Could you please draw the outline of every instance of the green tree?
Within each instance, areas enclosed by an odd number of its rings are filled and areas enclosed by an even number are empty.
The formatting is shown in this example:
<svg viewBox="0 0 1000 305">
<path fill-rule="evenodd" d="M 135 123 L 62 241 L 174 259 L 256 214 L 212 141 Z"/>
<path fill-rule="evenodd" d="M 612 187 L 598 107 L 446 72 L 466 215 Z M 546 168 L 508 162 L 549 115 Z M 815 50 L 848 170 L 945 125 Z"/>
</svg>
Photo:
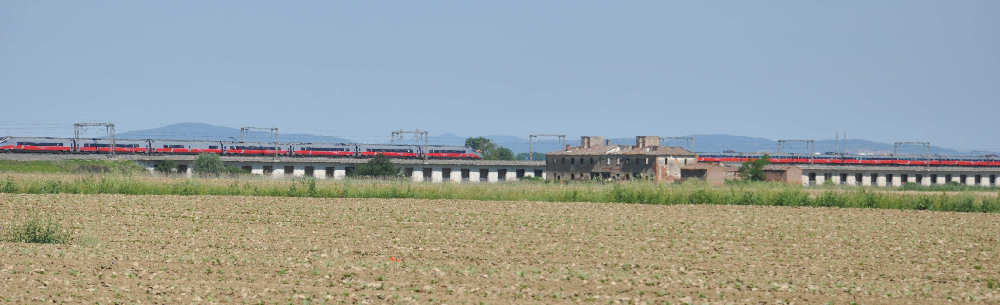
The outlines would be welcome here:
<svg viewBox="0 0 1000 305">
<path fill-rule="evenodd" d="M 383 155 L 377 155 L 370 159 L 367 163 L 361 164 L 354 170 L 353 175 L 358 176 L 380 177 L 399 176 L 399 170 L 392 164 L 389 159 Z"/>
<path fill-rule="evenodd" d="M 466 146 L 470 147 L 479 152 L 483 155 L 483 159 L 488 160 L 514 160 L 514 154 L 510 149 L 497 145 L 489 139 L 482 137 L 476 137 L 474 138 L 467 138 L 465 142 Z"/>
<path fill-rule="evenodd" d="M 200 154 L 197 158 L 194 163 L 193 171 L 200 176 L 219 176 L 227 172 L 227 169 L 225 165 L 218 155 L 214 154 Z"/>
<path fill-rule="evenodd" d="M 497 146 L 490 150 L 485 154 L 484 159 L 489 160 L 514 160 L 514 155 L 512 151 L 505 147 Z"/>
<path fill-rule="evenodd" d="M 760 158 L 751 160 L 743 163 L 739 169 L 738 173 L 741 178 L 747 181 L 763 181 L 767 178 L 764 172 L 764 167 L 770 163 L 769 159 L 769 155 L 766 154 Z"/>
<path fill-rule="evenodd" d="M 465 141 L 465 146 L 470 147 L 479 152 L 484 153 L 492 149 L 497 146 L 490 140 L 484 137 L 476 137 L 474 138 L 467 138 Z"/>
</svg>

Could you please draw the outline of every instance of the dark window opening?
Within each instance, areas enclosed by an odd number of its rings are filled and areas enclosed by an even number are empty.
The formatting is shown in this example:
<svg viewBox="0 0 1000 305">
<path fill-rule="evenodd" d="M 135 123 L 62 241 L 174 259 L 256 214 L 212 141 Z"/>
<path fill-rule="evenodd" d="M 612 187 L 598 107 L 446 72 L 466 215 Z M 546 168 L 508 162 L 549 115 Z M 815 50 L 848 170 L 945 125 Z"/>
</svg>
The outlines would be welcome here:
<svg viewBox="0 0 1000 305">
<path fill-rule="evenodd" d="M 959 183 L 962 184 L 966 184 L 967 182 L 967 176 L 965 175 L 960 175 L 960 178 Z"/>
<path fill-rule="evenodd" d="M 314 172 L 315 170 L 313 166 L 306 166 L 304 170 L 306 178 L 307 177 L 314 177 Z"/>
<path fill-rule="evenodd" d="M 516 172 L 516 176 L 518 179 L 523 178 L 525 174 L 525 170 L 523 169 L 517 169 Z"/>
<path fill-rule="evenodd" d="M 432 171 L 432 169 L 430 168 L 423 168 L 422 170 L 422 174 L 425 180 L 427 180 L 431 179 Z"/>
<path fill-rule="evenodd" d="M 931 174 L 930 179 L 931 179 L 930 183 L 933 184 L 937 184 L 938 176 L 937 174 Z"/>
<path fill-rule="evenodd" d="M 507 170 L 505 169 L 502 169 L 498 170 L 498 180 L 501 181 L 505 181 L 506 179 Z"/>
<path fill-rule="evenodd" d="M 284 166 L 284 175 L 290 175 L 294 173 L 294 166 Z"/>
<path fill-rule="evenodd" d="M 982 182 L 982 176 L 980 175 L 976 175 L 974 179 L 976 185 L 980 185 Z"/>
<path fill-rule="evenodd" d="M 480 169 L 480 181 L 488 181 L 488 177 L 489 171 L 488 169 Z"/>
<path fill-rule="evenodd" d="M 915 179 L 917 184 L 922 184 L 923 182 L 923 175 L 921 174 L 917 174 Z"/>
<path fill-rule="evenodd" d="M 543 171 L 541 170 L 534 170 L 534 176 L 540 178 L 543 176 Z"/>
<path fill-rule="evenodd" d="M 353 175 L 354 171 L 355 171 L 355 167 L 345 167 L 345 175 Z M 409 177 L 409 174 L 406 176 Z M 411 171 L 412 173 L 412 168 Z"/>
<path fill-rule="evenodd" d="M 451 168 L 443 168 L 442 171 L 442 175 L 444 180 L 446 181 L 450 181 L 451 174 L 452 170 Z"/>
<path fill-rule="evenodd" d="M 861 185 L 863 180 L 863 174 L 859 173 L 855 174 L 855 182 L 857 185 Z"/>
<path fill-rule="evenodd" d="M 404 172 L 406 177 L 412 177 L 414 169 L 412 168 L 405 168 Z"/>
<path fill-rule="evenodd" d="M 839 184 L 843 185 L 847 183 L 846 182 L 848 175 L 843 173 L 841 174 L 840 175 L 840 179 Z"/>
<path fill-rule="evenodd" d="M 996 175 L 991 175 L 990 178 L 990 183 L 991 185 L 995 185 L 997 184 L 996 179 Z"/>
<path fill-rule="evenodd" d="M 188 166 L 186 165 L 178 165 L 177 168 L 177 172 L 180 173 L 186 173 L 188 168 Z"/>
<path fill-rule="evenodd" d="M 462 181 L 468 181 L 470 178 L 470 169 L 461 169 L 461 177 Z"/>
<path fill-rule="evenodd" d="M 871 175 L 871 184 L 877 186 L 878 184 L 878 179 L 879 175 L 876 173 L 872 174 Z"/>
<path fill-rule="evenodd" d="M 267 175 L 272 174 L 273 172 L 273 167 L 271 166 L 263 166 L 263 173 Z"/>
<path fill-rule="evenodd" d="M 816 183 L 816 174 L 814 173 L 809 173 L 808 177 L 808 181 L 809 185 L 815 185 Z"/>
<path fill-rule="evenodd" d="M 893 174 L 887 174 L 886 177 L 887 185 L 893 185 Z"/>
<path fill-rule="evenodd" d="M 334 177 L 335 173 L 335 167 L 326 167 L 325 170 L 325 176 L 328 177 Z"/>
</svg>

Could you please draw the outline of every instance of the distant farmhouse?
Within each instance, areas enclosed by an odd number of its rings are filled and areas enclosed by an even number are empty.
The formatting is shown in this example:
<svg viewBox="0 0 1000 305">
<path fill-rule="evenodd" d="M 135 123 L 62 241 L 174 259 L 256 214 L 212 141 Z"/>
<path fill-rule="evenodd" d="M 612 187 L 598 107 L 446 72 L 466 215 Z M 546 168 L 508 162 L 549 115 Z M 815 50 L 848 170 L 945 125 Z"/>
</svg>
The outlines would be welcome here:
<svg viewBox="0 0 1000 305">
<path fill-rule="evenodd" d="M 713 184 L 723 184 L 727 180 L 739 179 L 736 173 L 739 168 L 731 164 L 709 163 L 699 163 L 698 157 L 695 153 L 681 147 L 669 146 L 659 146 L 659 136 L 636 136 L 635 145 L 613 145 L 600 136 L 582 136 L 580 146 L 575 147 L 567 145 L 564 150 L 546 153 L 546 179 L 552 181 L 613 181 L 646 180 L 669 183 L 689 179 L 698 179 L 705 180 Z M 796 184 L 801 183 L 801 169 L 793 166 L 777 166 L 771 165 L 764 168 L 768 181 L 781 181 Z"/>
</svg>

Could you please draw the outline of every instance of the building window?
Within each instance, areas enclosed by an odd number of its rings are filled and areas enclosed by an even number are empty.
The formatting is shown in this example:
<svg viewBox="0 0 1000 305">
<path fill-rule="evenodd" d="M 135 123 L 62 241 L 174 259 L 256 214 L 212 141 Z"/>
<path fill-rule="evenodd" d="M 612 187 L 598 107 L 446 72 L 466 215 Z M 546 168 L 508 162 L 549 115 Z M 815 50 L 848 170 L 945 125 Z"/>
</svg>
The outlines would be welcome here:
<svg viewBox="0 0 1000 305">
<path fill-rule="evenodd" d="M 938 176 L 937 174 L 931 174 L 930 179 L 931 179 L 930 184 L 937 184 Z"/>
<path fill-rule="evenodd" d="M 451 173 L 452 169 L 450 168 L 443 168 L 442 170 L 442 174 L 443 180 L 448 181 L 450 181 Z"/>
<path fill-rule="evenodd" d="M 506 179 L 507 170 L 505 169 L 499 169 L 498 172 L 498 180 L 501 181 L 505 181 Z"/>
<path fill-rule="evenodd" d="M 855 182 L 857 185 L 861 185 L 863 180 L 863 174 L 859 173 L 855 174 Z"/>
<path fill-rule="evenodd" d="M 877 173 L 873 173 L 872 175 L 871 173 L 871 184 L 874 185 L 878 186 L 878 179 L 879 175 Z"/>
<path fill-rule="evenodd" d="M 292 175 L 294 172 L 294 166 L 284 166 L 284 175 Z"/>
<path fill-rule="evenodd" d="M 831 181 L 832 179 L 832 174 L 830 173 L 825 173 L 824 176 L 825 181 Z"/>
<path fill-rule="evenodd" d="M 488 181 L 488 177 L 489 171 L 488 169 L 480 169 L 480 181 Z"/>
<path fill-rule="evenodd" d="M 946 184 L 952 182 L 952 175 L 949 174 L 945 176 L 945 182 Z"/>
<path fill-rule="evenodd" d="M 982 176 L 980 175 L 976 175 L 974 179 L 975 179 L 975 183 L 976 185 L 980 185 L 982 180 Z"/>
<path fill-rule="evenodd" d="M 923 175 L 921 174 L 917 174 L 915 179 L 917 184 L 922 184 L 923 182 Z"/>
<path fill-rule="evenodd" d="M 306 166 L 304 172 L 305 170 L 305 176 L 309 177 L 313 177 L 314 175 L 314 170 L 315 170 L 313 166 Z"/>
<path fill-rule="evenodd" d="M 263 166 L 263 173 L 266 175 L 272 174 L 273 172 L 273 167 L 271 166 Z"/>
<path fill-rule="evenodd" d="M 991 175 L 990 178 L 990 183 L 991 185 L 995 185 L 997 184 L 996 179 L 996 175 Z"/>
<path fill-rule="evenodd" d="M 534 173 L 535 177 L 541 178 L 543 175 L 543 170 L 537 169 L 533 171 L 535 172 Z"/>
<path fill-rule="evenodd" d="M 809 173 L 808 178 L 808 184 L 811 185 L 815 185 L 816 183 L 816 174 L 814 173 Z"/>
<path fill-rule="evenodd" d="M 467 169 L 461 169 L 461 177 L 462 181 L 469 181 L 470 177 L 470 169 L 465 168 Z"/>
<path fill-rule="evenodd" d="M 524 177 L 525 175 L 525 170 L 523 169 L 517 169 L 516 172 L 516 177 L 519 179 Z"/>
<path fill-rule="evenodd" d="M 966 184 L 967 180 L 967 176 L 965 175 L 960 175 L 960 178 L 959 183 L 962 184 Z"/>
<path fill-rule="evenodd" d="M 325 169 L 325 173 L 326 177 L 333 177 L 335 174 L 335 168 L 333 167 L 326 167 Z"/>
<path fill-rule="evenodd" d="M 843 185 L 846 184 L 847 176 L 849 176 L 845 173 L 841 173 L 843 174 L 840 174 L 840 179 L 839 184 Z"/>
</svg>

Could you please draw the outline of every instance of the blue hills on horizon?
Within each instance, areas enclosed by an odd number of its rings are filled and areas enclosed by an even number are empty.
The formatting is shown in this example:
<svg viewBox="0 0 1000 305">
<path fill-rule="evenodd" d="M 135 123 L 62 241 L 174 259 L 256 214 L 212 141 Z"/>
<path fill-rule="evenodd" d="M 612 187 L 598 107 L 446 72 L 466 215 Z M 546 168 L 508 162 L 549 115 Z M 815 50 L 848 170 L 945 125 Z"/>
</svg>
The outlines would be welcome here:
<svg viewBox="0 0 1000 305">
<path fill-rule="evenodd" d="M 152 138 L 190 140 L 239 140 L 241 129 L 201 123 L 178 123 L 151 129 L 129 131 L 118 134 L 118 138 L 131 139 Z M 694 152 L 721 152 L 725 151 L 746 152 L 774 152 L 777 147 L 777 141 L 765 138 L 719 134 L 694 134 Z M 362 142 L 350 138 L 302 133 L 279 134 L 279 141 L 286 142 L 341 143 L 355 143 Z M 847 139 L 847 152 L 880 154 L 893 152 L 893 144 L 859 139 Z M 528 138 L 508 135 L 486 135 L 485 137 L 502 146 L 509 148 L 516 153 L 529 152 Z M 435 145 L 463 145 L 466 138 L 449 132 L 430 136 L 429 143 Z M 551 139 L 543 139 L 534 144 L 534 152 L 548 152 L 562 150 L 560 143 Z M 944 155 L 957 154 L 995 154 L 994 152 L 972 151 L 964 151 L 936 146 L 931 146 L 931 153 Z M 818 153 L 836 151 L 837 140 L 816 140 L 814 151 Z M 247 142 L 271 142 L 270 132 L 252 131 L 247 134 Z M 801 143 L 788 143 L 783 148 L 783 152 L 800 153 L 808 153 L 806 145 Z M 925 147 L 908 145 L 900 148 L 900 153 L 917 154 L 925 154 Z M 609 138 L 612 144 L 634 145 L 634 138 Z M 660 144 L 676 146 L 685 146 L 686 142 L 673 141 Z M 567 144 L 575 146 L 579 144 L 579 139 L 567 137 Z"/>
</svg>

